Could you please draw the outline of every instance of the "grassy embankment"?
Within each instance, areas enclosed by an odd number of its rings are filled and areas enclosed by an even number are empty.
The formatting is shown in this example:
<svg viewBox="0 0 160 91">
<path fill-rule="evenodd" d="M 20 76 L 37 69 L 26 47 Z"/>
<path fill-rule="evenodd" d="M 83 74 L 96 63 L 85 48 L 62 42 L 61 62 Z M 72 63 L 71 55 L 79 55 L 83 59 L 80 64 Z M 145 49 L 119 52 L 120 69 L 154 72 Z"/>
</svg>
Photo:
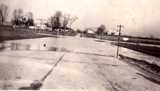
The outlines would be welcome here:
<svg viewBox="0 0 160 91">
<path fill-rule="evenodd" d="M 122 40 L 123 37 L 127 37 L 125 36 L 122 36 L 120 40 L 119 46 L 123 47 L 137 51 L 148 54 L 153 56 L 160 57 L 160 45 L 159 47 L 160 43 L 160 39 L 145 38 L 139 37 L 128 37 L 130 39 L 127 41 Z M 107 39 L 113 41 L 112 44 L 117 45 L 118 45 L 117 42 L 117 36 L 113 36 L 112 38 L 111 36 L 105 39 Z"/>
<path fill-rule="evenodd" d="M 21 28 L 17 29 L 19 28 L 16 29 L 11 26 L 4 25 L 0 25 L 0 41 L 10 40 L 23 39 L 38 38 L 47 37 L 51 37 L 47 35 L 42 35 L 38 33 L 37 33 L 34 31 L 26 29 L 21 29 L 23 28 L 19 29 Z"/>
</svg>

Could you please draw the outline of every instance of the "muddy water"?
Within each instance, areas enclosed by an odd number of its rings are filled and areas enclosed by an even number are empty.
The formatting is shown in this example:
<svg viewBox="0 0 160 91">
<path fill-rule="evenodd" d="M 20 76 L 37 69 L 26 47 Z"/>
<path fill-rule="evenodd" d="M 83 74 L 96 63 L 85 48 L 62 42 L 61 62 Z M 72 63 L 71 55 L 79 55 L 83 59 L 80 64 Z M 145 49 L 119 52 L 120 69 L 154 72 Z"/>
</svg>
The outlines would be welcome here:
<svg viewBox="0 0 160 91">
<path fill-rule="evenodd" d="M 3 51 L 8 51 L 6 50 L 15 51 L 25 51 L 23 50 L 28 51 L 61 51 L 59 50 L 63 51 L 67 51 L 66 49 L 62 47 L 60 43 L 61 41 L 61 39 L 51 38 L 41 38 L 37 39 L 29 39 L 17 40 L 5 41 L 1 43 L 0 44 L 0 50 Z M 66 43 L 67 45 L 67 42 Z"/>
<path fill-rule="evenodd" d="M 0 66 L 0 89 L 16 89 L 24 85 L 24 86 L 28 86 L 32 81 L 36 79 L 40 79 L 50 68 L 50 65 L 46 63 L 52 62 L 46 58 L 39 60 L 40 59 L 35 59 L 36 57 L 35 56 L 31 58 L 31 55 L 36 55 L 35 52 L 32 53 L 32 51 L 38 51 L 36 52 L 38 53 L 40 51 L 58 51 L 63 49 L 64 50 L 59 42 L 62 39 L 50 38 L 40 38 L 38 39 L 29 39 L 17 40 L 5 41 L 1 43 L 0 44 L 0 53 L 1 51 L 0 59 L 1 57 Z M 30 51 L 31 54 L 29 55 L 25 55 L 24 51 Z M 16 54 L 17 53 L 21 53 L 22 55 L 21 57 Z M 39 56 L 36 58 L 42 58 L 43 56 Z M 54 63 L 54 59 L 53 58 L 52 63 Z M 42 62 L 41 64 L 41 61 L 45 61 L 44 63 Z M 42 55 L 45 53 L 45 52 L 41 54 Z M 54 55 L 54 54 L 52 55 L 56 58 Z M 49 57 L 52 58 L 54 57 Z"/>
<path fill-rule="evenodd" d="M 81 54 L 105 56 L 109 56 L 114 57 L 116 52 L 116 47 L 111 45 L 109 41 L 95 41 L 95 39 L 89 38 L 71 37 L 67 37 L 61 36 L 57 38 L 48 37 L 44 38 L 30 39 L 16 40 L 6 41 L 2 43 L 0 43 L 0 52 L 3 51 L 38 51 L 36 52 L 43 51 L 52 51 L 65 52 L 69 52 Z"/>
</svg>

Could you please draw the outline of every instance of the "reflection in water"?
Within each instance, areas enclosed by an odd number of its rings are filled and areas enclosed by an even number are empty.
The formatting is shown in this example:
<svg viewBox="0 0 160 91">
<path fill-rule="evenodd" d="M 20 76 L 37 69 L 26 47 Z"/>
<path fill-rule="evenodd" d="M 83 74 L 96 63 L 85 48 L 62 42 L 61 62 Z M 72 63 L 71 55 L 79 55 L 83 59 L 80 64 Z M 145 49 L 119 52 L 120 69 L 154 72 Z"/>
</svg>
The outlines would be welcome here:
<svg viewBox="0 0 160 91">
<path fill-rule="evenodd" d="M 18 51 L 25 50 L 27 51 L 32 50 L 36 50 L 34 51 L 41 50 L 52 51 L 56 51 L 59 49 L 55 47 L 47 47 L 46 44 L 40 45 L 36 44 L 38 45 L 33 44 L 35 45 L 29 44 L 25 44 L 17 43 L 14 42 L 9 44 L 10 46 L 6 47 L 8 46 L 5 46 L 5 49 L 8 49 L 14 51 Z"/>
<path fill-rule="evenodd" d="M 82 38 L 82 40 L 81 40 L 73 38 L 57 38 L 59 39 L 51 38 L 38 38 L 36 39 L 32 39 L 16 40 L 6 41 L 2 43 L 0 43 L 0 45 L 3 45 L 3 50 L 0 50 L 1 51 L 46 51 L 63 52 L 70 52 L 78 54 L 93 55 L 102 56 L 106 56 L 110 54 L 105 55 L 104 51 L 103 51 L 102 47 L 99 47 L 99 46 L 97 43 L 98 42 L 90 41 L 90 43 L 88 43 L 88 40 L 85 44 Z M 102 51 L 98 52 L 100 51 L 97 52 L 98 48 L 102 50 Z M 104 45 L 104 43 L 102 44 L 100 44 L 100 46 L 105 46 Z M 113 55 L 115 54 L 111 54 L 109 55 Z M 84 45 L 81 44 L 84 43 Z M 96 44 L 97 46 L 95 46 Z M 96 47 L 96 49 L 94 48 Z M 92 43 L 94 44 L 91 44 Z M 88 46 L 90 47 L 87 47 Z M 108 48 L 107 49 L 108 51 Z"/>
<path fill-rule="evenodd" d="M 16 42 L 13 42 L 9 43 L 4 43 L 3 46 L 4 44 L 4 49 L 3 50 L 19 51 L 25 51 L 23 50 L 28 51 L 49 51 L 64 52 L 70 52 L 78 54 L 93 55 L 98 56 L 102 56 L 113 57 L 115 56 L 102 54 L 96 53 L 92 53 L 80 51 L 73 51 L 72 49 L 68 49 L 64 47 L 59 47 L 58 45 L 56 48 L 54 44 L 54 46 L 50 46 L 46 44 L 48 43 L 43 43 L 39 45 L 40 44 L 36 44 L 36 46 L 34 42 L 34 44 L 24 44 Z"/>
<path fill-rule="evenodd" d="M 25 45 L 17 43 L 11 43 L 10 49 L 13 50 L 30 50 L 30 45 Z"/>
<path fill-rule="evenodd" d="M 1 51 L 5 49 L 4 43 L 3 41 L 0 45 L 0 51 Z"/>
<path fill-rule="evenodd" d="M 58 51 L 58 48 L 56 47 L 51 47 L 47 49 L 50 51 Z"/>
<path fill-rule="evenodd" d="M 32 44 L 32 43 L 28 44 L 16 42 L 4 42 L 0 44 L 0 50 L 3 51 L 7 50 L 16 51 L 25 51 L 23 50 L 28 51 L 57 51 L 70 52 L 70 51 L 65 48 L 60 48 L 52 46 L 48 46 L 46 43 L 38 44 L 34 44 L 36 43 Z"/>
</svg>

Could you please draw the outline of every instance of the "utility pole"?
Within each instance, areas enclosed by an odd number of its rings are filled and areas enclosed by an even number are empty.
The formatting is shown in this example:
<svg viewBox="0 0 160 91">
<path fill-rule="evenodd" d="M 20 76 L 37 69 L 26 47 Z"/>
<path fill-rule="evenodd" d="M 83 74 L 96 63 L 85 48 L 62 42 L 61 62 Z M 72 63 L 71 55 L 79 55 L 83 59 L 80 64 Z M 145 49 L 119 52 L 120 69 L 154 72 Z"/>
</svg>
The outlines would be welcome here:
<svg viewBox="0 0 160 91">
<path fill-rule="evenodd" d="M 121 34 L 121 31 L 124 26 L 122 25 L 117 25 L 118 29 L 118 34 L 119 32 L 118 37 L 118 42 L 117 40 L 118 43 L 117 48 L 117 52 L 116 56 L 118 59 L 119 55 L 119 47 L 121 46 L 119 46 Z"/>
</svg>

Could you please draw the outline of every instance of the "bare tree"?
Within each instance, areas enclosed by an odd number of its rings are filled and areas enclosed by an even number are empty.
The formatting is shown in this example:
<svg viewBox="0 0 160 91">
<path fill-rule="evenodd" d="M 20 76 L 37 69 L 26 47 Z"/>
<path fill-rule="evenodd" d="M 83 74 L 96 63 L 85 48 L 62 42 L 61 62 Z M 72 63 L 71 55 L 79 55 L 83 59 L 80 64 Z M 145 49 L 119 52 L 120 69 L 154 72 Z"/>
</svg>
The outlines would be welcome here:
<svg viewBox="0 0 160 91">
<path fill-rule="evenodd" d="M 102 37 L 104 33 L 104 32 L 106 29 L 105 25 L 101 24 L 97 29 L 96 34 L 101 36 L 101 40 L 102 38 Z"/>
<path fill-rule="evenodd" d="M 63 22 L 62 26 L 65 28 L 66 28 L 69 22 L 71 16 L 69 15 L 64 15 L 63 18 Z"/>
<path fill-rule="evenodd" d="M 28 28 L 28 26 L 33 26 L 34 24 L 33 13 L 32 12 L 28 12 L 27 14 L 26 12 L 26 18 L 25 16 L 26 20 L 25 24 Z"/>
<path fill-rule="evenodd" d="M 26 14 L 29 19 L 33 19 L 33 13 L 31 12 L 29 12 Z"/>
<path fill-rule="evenodd" d="M 64 18 L 63 23 L 63 27 L 67 27 L 71 28 L 71 25 L 79 18 L 77 17 L 73 17 L 70 15 L 64 15 L 63 18 Z"/>
<path fill-rule="evenodd" d="M 8 6 L 4 4 L 1 4 L 0 7 L 0 21 L 2 24 L 6 21 L 8 14 Z"/>
<path fill-rule="evenodd" d="M 96 33 L 99 35 L 100 35 L 104 32 L 106 28 L 105 25 L 101 24 L 103 25 L 100 25 L 97 29 Z"/>
<path fill-rule="evenodd" d="M 32 12 L 28 12 L 24 14 L 23 15 L 23 10 L 21 9 L 15 9 L 13 13 L 13 17 L 12 22 L 14 25 L 22 25 L 28 28 L 29 26 L 33 26 L 34 24 L 33 13 Z"/>
<path fill-rule="evenodd" d="M 61 27 L 61 23 L 62 13 L 61 11 L 57 11 L 54 16 L 53 19 L 54 17 L 54 27 L 58 28 Z"/>
<path fill-rule="evenodd" d="M 23 18 L 23 10 L 19 8 L 20 9 L 15 9 L 13 12 L 13 17 L 12 22 L 14 25 L 18 25 L 22 24 Z"/>
<path fill-rule="evenodd" d="M 75 16 L 76 17 L 71 17 L 69 20 L 69 26 L 71 29 L 72 24 L 79 18 Z"/>
<path fill-rule="evenodd" d="M 51 26 L 52 28 L 52 32 L 55 28 L 56 24 L 56 20 L 54 16 L 51 16 L 50 21 Z M 49 25 L 49 24 L 48 23 L 48 25 Z"/>
<path fill-rule="evenodd" d="M 51 15 L 50 22 L 52 27 L 52 31 L 56 29 L 59 29 L 60 31 L 61 23 L 62 12 L 60 11 L 56 11 L 56 12 L 52 17 Z"/>
<path fill-rule="evenodd" d="M 63 30 L 62 29 L 64 30 L 68 28 L 68 29 L 72 27 L 71 26 L 73 23 L 77 18 L 78 17 L 72 17 L 72 16 L 68 14 L 64 14 L 60 11 L 57 11 L 54 16 L 52 16 L 50 20 L 51 20 L 52 30 L 57 29 Z"/>
</svg>

